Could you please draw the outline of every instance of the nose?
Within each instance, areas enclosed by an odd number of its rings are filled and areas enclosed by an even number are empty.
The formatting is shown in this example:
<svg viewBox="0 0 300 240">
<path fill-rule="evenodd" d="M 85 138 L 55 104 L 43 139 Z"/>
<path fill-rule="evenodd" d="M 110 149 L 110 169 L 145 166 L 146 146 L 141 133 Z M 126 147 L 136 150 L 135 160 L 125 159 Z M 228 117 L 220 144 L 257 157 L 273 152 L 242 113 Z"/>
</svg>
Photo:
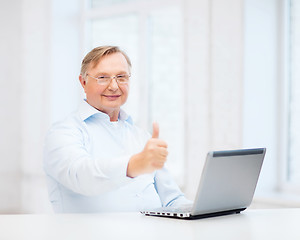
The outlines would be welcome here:
<svg viewBox="0 0 300 240">
<path fill-rule="evenodd" d="M 112 77 L 108 87 L 110 90 L 117 90 L 119 87 L 117 82 L 116 77 Z"/>
</svg>

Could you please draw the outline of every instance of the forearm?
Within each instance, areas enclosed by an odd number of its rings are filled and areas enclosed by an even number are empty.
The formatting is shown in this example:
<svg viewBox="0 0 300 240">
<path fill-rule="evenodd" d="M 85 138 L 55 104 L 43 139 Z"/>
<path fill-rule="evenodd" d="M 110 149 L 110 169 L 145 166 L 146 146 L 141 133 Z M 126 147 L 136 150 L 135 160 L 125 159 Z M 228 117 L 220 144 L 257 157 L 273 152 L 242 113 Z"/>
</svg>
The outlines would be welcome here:
<svg viewBox="0 0 300 240">
<path fill-rule="evenodd" d="M 89 158 L 85 157 L 79 158 L 75 160 L 59 158 L 56 162 L 54 159 L 50 160 L 45 159 L 44 166 L 45 172 L 54 179 L 61 184 L 73 191 L 80 194 L 85 195 L 96 195 L 113 190 L 127 183 L 131 179 L 126 176 L 127 156 L 114 159 L 114 166 L 110 165 L 106 166 L 101 166 L 101 162 L 106 161 L 102 159 L 93 160 Z"/>
</svg>

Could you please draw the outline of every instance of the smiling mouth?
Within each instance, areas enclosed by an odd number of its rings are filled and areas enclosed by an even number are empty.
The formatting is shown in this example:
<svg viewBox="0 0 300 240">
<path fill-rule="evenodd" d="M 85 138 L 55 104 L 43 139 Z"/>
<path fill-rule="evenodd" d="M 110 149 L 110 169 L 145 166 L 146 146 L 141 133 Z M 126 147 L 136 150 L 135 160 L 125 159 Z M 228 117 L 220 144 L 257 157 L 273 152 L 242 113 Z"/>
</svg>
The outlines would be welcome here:
<svg viewBox="0 0 300 240">
<path fill-rule="evenodd" d="M 114 100 L 120 97 L 122 95 L 102 95 L 105 97 L 110 100 Z"/>
</svg>

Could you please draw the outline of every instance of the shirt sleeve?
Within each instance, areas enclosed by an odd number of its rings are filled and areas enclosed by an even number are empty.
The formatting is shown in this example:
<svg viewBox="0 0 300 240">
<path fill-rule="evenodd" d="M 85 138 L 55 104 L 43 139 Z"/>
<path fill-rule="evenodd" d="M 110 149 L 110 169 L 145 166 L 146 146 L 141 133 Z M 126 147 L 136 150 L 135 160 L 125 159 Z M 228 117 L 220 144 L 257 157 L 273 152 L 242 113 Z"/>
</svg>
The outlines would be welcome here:
<svg viewBox="0 0 300 240">
<path fill-rule="evenodd" d="M 81 129 L 64 124 L 66 125 L 57 125 L 50 130 L 46 136 L 44 150 L 44 158 L 43 167 L 46 174 L 62 185 L 77 193 L 88 196 L 96 195 L 113 190 L 131 181 L 131 178 L 126 176 L 128 163 L 131 156 L 124 156 L 117 158 L 107 160 L 92 158 L 85 146 L 84 139 L 84 135 Z"/>
<path fill-rule="evenodd" d="M 174 206 L 178 206 L 186 204 L 190 204 L 193 202 L 187 199 L 186 199 L 184 195 L 166 168 L 165 167 L 160 170 L 156 171 L 155 178 L 155 187 L 158 194 L 161 200 L 162 204 L 163 207 Z"/>
</svg>

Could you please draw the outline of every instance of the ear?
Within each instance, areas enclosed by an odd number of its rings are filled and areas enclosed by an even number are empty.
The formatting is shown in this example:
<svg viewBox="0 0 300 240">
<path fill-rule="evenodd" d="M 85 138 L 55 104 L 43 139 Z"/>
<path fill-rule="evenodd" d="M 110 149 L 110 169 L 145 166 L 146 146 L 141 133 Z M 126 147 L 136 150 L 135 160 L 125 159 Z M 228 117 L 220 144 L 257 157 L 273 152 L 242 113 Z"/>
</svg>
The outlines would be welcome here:
<svg viewBox="0 0 300 240">
<path fill-rule="evenodd" d="M 79 75 L 79 80 L 83 88 L 85 89 L 87 81 L 85 79 L 82 75 Z"/>
</svg>

